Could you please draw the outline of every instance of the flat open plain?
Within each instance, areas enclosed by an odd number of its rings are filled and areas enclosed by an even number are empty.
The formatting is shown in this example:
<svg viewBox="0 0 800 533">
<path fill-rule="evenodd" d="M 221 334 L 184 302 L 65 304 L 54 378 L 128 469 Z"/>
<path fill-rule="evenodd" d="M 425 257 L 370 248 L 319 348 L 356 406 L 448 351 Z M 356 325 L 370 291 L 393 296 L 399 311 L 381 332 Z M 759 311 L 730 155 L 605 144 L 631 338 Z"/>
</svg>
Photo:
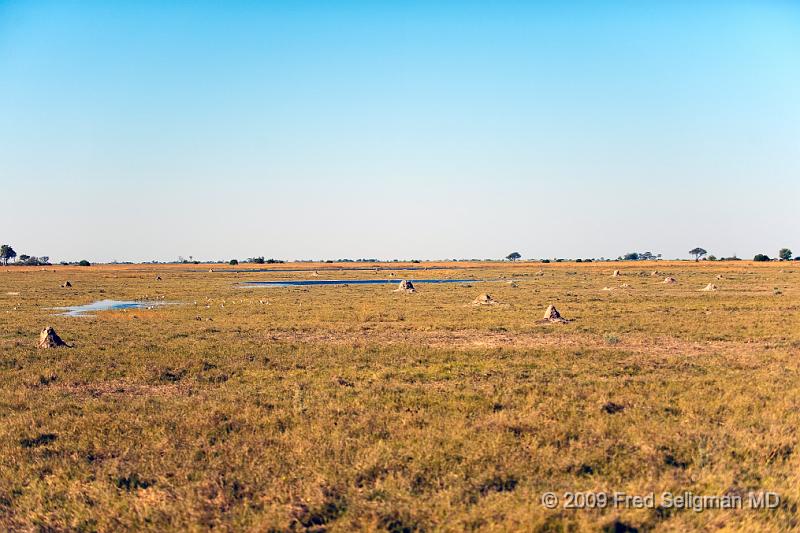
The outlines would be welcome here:
<svg viewBox="0 0 800 533">
<path fill-rule="evenodd" d="M 56 531 L 176 530 L 181 529 L 351 531 L 509 530 L 558 531 L 635 528 L 641 531 L 722 528 L 746 531 L 799 528 L 800 475 L 800 264 L 739 262 L 439 263 L 440 269 L 404 271 L 391 268 L 422 265 L 381 264 L 378 272 L 345 270 L 329 264 L 276 265 L 274 269 L 307 268 L 308 272 L 246 272 L 249 265 L 139 265 L 0 269 L 0 529 Z M 691 492 L 698 495 L 745 495 L 751 491 L 773 491 L 782 497 L 778 508 L 695 511 L 665 508 L 547 509 L 539 502 L 547 491 L 615 491 L 635 495 Z M 394 292 L 394 285 L 241 287 L 242 281 L 318 279 L 459 278 L 476 282 L 417 285 L 415 294 Z M 60 316 L 51 307 L 87 304 L 102 299 L 167 301 L 177 304 L 97 313 L 89 317 Z M 50 324 L 72 348 L 37 350 L 38 332 Z M 541 322 L 547 305 L 554 304 L 569 323 Z M 497 305 L 471 305 L 481 293 L 490 293 Z M 699 291 L 711 282 L 718 291 Z"/>
</svg>

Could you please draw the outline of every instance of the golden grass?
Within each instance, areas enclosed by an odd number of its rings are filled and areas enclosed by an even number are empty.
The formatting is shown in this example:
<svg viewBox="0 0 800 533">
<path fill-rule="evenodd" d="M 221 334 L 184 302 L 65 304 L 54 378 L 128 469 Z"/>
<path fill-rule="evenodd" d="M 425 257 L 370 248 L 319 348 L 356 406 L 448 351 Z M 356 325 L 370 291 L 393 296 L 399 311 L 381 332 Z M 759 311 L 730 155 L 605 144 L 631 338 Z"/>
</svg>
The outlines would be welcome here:
<svg viewBox="0 0 800 533">
<path fill-rule="evenodd" d="M 396 271 L 396 278 L 452 277 L 502 280 L 489 283 L 417 285 L 417 294 L 394 293 L 389 285 L 239 289 L 242 280 L 307 278 L 309 273 L 247 273 L 243 264 L 232 272 L 207 272 L 221 265 L 0 268 L 0 530 L 330 530 L 523 530 L 558 531 L 629 527 L 644 530 L 728 529 L 745 531 L 797 529 L 800 459 L 794 452 L 800 420 L 800 265 L 789 263 L 660 263 L 440 264 L 465 270 Z M 630 494 L 692 491 L 696 494 L 744 494 L 754 489 L 779 492 L 783 503 L 775 510 L 546 510 L 539 502 L 544 491 L 624 491 Z M 103 299 L 162 299 L 183 305 L 101 313 L 92 318 L 55 317 L 49 307 L 82 304 Z M 384 278 L 388 272 L 338 271 L 338 264 L 301 264 L 325 278 Z M 37 334 L 50 323 L 74 349 L 35 350 Z M 541 315 L 552 302 L 571 323 L 541 324 Z M 468 306 L 483 291 L 505 305 Z M 677 278 L 677 284 L 662 285 L 665 275 Z M 699 292 L 709 282 L 720 290 Z"/>
</svg>

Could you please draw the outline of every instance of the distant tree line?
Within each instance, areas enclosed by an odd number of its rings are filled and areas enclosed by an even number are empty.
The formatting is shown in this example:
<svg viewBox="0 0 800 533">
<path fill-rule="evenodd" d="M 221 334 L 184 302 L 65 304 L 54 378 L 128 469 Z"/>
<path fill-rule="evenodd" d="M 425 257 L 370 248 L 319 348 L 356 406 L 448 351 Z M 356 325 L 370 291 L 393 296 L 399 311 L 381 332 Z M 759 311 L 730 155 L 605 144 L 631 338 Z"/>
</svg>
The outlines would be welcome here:
<svg viewBox="0 0 800 533">
<path fill-rule="evenodd" d="M 0 245 L 0 261 L 2 261 L 3 265 L 7 266 L 8 262 L 17 258 L 16 264 L 23 266 L 39 266 L 50 265 L 49 256 L 33 256 L 26 254 L 20 254 L 19 257 L 13 247 L 7 244 Z"/>
<path fill-rule="evenodd" d="M 285 263 L 285 261 L 271 258 L 267 259 L 263 256 L 257 257 L 252 257 L 245 260 L 244 262 L 248 263 L 257 264 L 276 264 Z"/>
<path fill-rule="evenodd" d="M 648 261 L 661 259 L 662 254 L 654 254 L 648 251 L 646 252 L 631 252 L 624 255 L 618 258 L 619 260 L 632 261 Z"/>
<path fill-rule="evenodd" d="M 12 261 L 19 266 L 43 266 L 51 264 L 49 256 L 34 256 L 26 254 L 18 255 L 11 245 L 3 244 L 0 248 L 0 261 L 5 267 Z M 736 261 L 741 260 L 736 256 L 718 258 L 709 254 L 704 248 L 696 247 L 689 251 L 696 261 L 704 260 L 715 261 Z M 657 254 L 647 251 L 645 252 L 631 252 L 617 258 L 617 260 L 632 261 L 660 260 L 663 254 Z M 287 261 L 270 258 L 266 260 L 264 256 L 247 257 L 243 262 L 254 264 L 281 264 Z M 374 258 L 346 259 L 322 260 L 326 263 L 347 263 L 360 262 L 379 263 L 384 262 Z M 788 261 L 793 259 L 792 251 L 788 248 L 781 248 L 778 252 L 776 260 Z M 86 260 L 75 262 L 61 261 L 61 265 L 68 265 L 91 266 L 90 262 Z M 519 252 L 512 252 L 503 259 L 510 261 L 517 261 L 523 257 Z M 754 256 L 753 260 L 760 262 L 773 260 L 767 254 L 759 253 Z M 177 263 L 190 263 L 197 264 L 201 263 L 190 255 L 188 260 L 179 255 Z M 607 261 L 602 257 L 598 259 L 574 259 L 575 262 Z M 492 261 L 492 259 L 452 259 L 452 261 Z M 235 258 L 226 262 L 232 265 L 238 265 L 239 261 Z M 553 262 L 569 261 L 569 259 L 555 258 Z M 420 263 L 420 259 L 412 259 L 411 263 Z M 544 263 L 549 263 L 552 259 L 540 259 Z M 400 262 L 399 258 L 387 262 Z M 153 260 L 152 264 L 159 264 L 162 262 Z M 793 260 L 800 260 L 799 256 Z M 220 264 L 224 261 L 215 261 Z M 127 262 L 123 264 L 133 264 Z"/>
<path fill-rule="evenodd" d="M 263 255 L 258 257 L 251 257 L 244 260 L 241 262 L 252 264 L 281 264 L 286 262 L 283 260 L 279 260 L 271 258 L 266 260 Z M 228 260 L 229 264 L 233 266 L 240 264 L 239 260 L 235 258 Z"/>
<path fill-rule="evenodd" d="M 329 259 L 323 260 L 320 262 L 331 263 L 343 263 L 366 262 L 375 263 L 382 262 L 375 258 L 366 258 L 354 259 L 345 258 L 341 259 L 334 259 L 336 260 Z M 396 259 L 392 262 L 400 262 L 400 260 Z M 411 263 L 415 261 L 419 262 L 419 260 L 411 260 Z"/>
<path fill-rule="evenodd" d="M 792 260 L 792 251 L 788 248 L 783 248 L 778 251 L 777 259 L 783 261 L 787 261 Z M 760 253 L 755 255 L 753 260 L 758 262 L 773 261 L 769 256 L 765 254 Z M 794 258 L 795 261 L 800 261 L 800 256 Z"/>
<path fill-rule="evenodd" d="M 16 260 L 13 264 L 20 266 L 47 266 L 51 265 L 50 256 L 34 256 L 26 254 L 17 254 L 11 245 L 4 244 L 0 246 L 0 261 L 4 266 L 8 266 L 9 261 Z M 74 262 L 61 261 L 60 265 L 67 265 L 90 266 L 90 262 L 85 260 Z"/>
<path fill-rule="evenodd" d="M 18 264 L 22 265 L 31 266 L 41 266 L 50 265 L 49 256 L 31 256 L 24 254 L 20 254 Z"/>
</svg>

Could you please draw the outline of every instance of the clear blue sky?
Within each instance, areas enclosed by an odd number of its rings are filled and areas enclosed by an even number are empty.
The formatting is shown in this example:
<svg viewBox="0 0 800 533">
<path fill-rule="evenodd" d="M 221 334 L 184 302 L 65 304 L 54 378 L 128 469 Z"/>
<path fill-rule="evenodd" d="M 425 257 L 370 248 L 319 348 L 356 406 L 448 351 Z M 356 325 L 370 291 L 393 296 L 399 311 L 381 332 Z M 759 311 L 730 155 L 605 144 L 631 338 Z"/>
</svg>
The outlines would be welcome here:
<svg viewBox="0 0 800 533">
<path fill-rule="evenodd" d="M 774 253 L 783 245 L 800 249 L 800 1 L 552 2 L 490 1 L 306 2 L 0 1 L 0 188 L 4 209 L 0 224 L 0 240 L 19 252 L 61 259 L 120 260 L 174 259 L 179 255 L 213 259 L 259 255 L 289 259 L 354 257 L 403 258 L 499 257 L 517 249 L 526 257 L 615 257 L 629 251 L 650 251 L 680 258 L 698 244 L 716 255 Z"/>
</svg>

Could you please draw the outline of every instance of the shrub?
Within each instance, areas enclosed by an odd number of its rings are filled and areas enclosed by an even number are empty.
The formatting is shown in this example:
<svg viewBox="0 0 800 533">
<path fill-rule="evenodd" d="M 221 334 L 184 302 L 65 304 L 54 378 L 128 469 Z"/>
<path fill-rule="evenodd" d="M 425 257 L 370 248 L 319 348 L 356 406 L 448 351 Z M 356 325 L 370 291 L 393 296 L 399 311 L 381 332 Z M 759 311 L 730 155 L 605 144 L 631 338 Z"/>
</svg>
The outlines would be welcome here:
<svg viewBox="0 0 800 533">
<path fill-rule="evenodd" d="M 233 266 L 238 265 L 238 260 L 236 259 L 231 259 L 229 262 L 229 264 Z"/>
<path fill-rule="evenodd" d="M 763 254 L 756 254 L 753 260 L 759 262 L 770 261 L 770 259 L 767 255 Z"/>
<path fill-rule="evenodd" d="M 91 266 L 91 263 L 87 260 L 84 259 L 79 262 L 79 266 L 86 267 Z"/>
<path fill-rule="evenodd" d="M 544 263 L 550 263 L 550 260 L 548 259 L 542 259 L 541 262 Z"/>
</svg>

